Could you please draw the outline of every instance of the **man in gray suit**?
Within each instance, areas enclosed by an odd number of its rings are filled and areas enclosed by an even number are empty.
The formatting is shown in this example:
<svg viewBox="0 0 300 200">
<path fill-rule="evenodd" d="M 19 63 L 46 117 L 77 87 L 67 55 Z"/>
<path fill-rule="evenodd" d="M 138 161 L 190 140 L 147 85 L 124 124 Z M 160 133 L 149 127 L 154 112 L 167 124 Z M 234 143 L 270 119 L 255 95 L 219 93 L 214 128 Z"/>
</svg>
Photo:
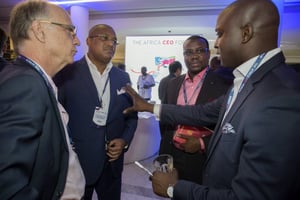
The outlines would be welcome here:
<svg viewBox="0 0 300 200">
<path fill-rule="evenodd" d="M 235 79 L 233 88 L 224 96 L 213 102 L 203 105 L 181 107 L 173 105 L 153 105 L 145 103 L 128 85 L 127 90 L 134 99 L 136 105 L 123 112 L 130 112 L 130 110 L 149 111 L 156 113 L 163 122 L 173 124 L 180 123 L 190 125 L 207 125 L 218 122 L 208 148 L 208 154 L 203 173 L 203 184 L 199 185 L 188 181 L 178 180 L 176 168 L 170 173 L 155 171 L 151 177 L 153 189 L 156 194 L 176 200 L 211 200 L 220 199 L 224 200 L 243 199 L 270 199 L 274 200 L 291 199 L 300 199 L 300 159 L 299 155 L 300 147 L 299 143 L 300 139 L 300 76 L 291 68 L 286 65 L 284 55 L 277 46 L 278 37 L 279 15 L 277 8 L 270 0 L 237 0 L 225 9 L 218 18 L 216 27 L 217 37 L 215 46 L 220 54 L 222 65 L 233 67 Z"/>
</svg>

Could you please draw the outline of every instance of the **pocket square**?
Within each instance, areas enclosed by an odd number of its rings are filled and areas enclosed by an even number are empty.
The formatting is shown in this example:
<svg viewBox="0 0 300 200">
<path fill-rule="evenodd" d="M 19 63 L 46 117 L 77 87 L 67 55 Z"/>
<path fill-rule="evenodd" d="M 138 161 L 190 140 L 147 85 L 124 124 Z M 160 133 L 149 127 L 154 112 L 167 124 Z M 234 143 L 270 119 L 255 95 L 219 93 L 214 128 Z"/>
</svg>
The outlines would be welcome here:
<svg viewBox="0 0 300 200">
<path fill-rule="evenodd" d="M 233 124 L 227 123 L 226 122 L 222 128 L 222 133 L 225 134 L 235 134 L 236 133 L 233 126 L 231 125 Z"/>
<path fill-rule="evenodd" d="M 119 90 L 117 88 L 117 95 L 121 95 L 127 92 L 124 90 L 126 89 L 122 88 Z"/>
</svg>

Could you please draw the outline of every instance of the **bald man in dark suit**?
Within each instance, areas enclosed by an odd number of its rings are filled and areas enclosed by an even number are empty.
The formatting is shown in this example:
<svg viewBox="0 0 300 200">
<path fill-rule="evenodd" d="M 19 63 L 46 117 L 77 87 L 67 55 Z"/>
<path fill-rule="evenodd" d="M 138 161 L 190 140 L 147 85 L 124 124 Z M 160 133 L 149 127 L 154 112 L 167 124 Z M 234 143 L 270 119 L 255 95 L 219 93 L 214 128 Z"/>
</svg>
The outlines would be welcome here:
<svg viewBox="0 0 300 200">
<path fill-rule="evenodd" d="M 300 139 L 300 77 L 298 73 L 286 65 L 284 56 L 278 45 L 278 39 L 279 15 L 278 10 L 271 0 L 236 0 L 222 11 L 218 18 L 216 26 L 217 37 L 215 46 L 220 53 L 222 65 L 226 67 L 232 67 L 235 78 L 233 88 L 224 96 L 209 104 L 183 107 L 172 105 L 154 105 L 148 104 L 138 97 L 132 88 L 127 87 L 127 91 L 135 98 L 135 105 L 127 110 L 151 111 L 156 113 L 164 123 L 182 123 L 190 125 L 207 125 L 217 122 L 216 128 L 208 148 L 208 156 L 204 168 L 202 185 L 178 179 L 177 171 L 175 170 L 171 173 L 154 172 L 152 178 L 153 191 L 160 196 L 171 197 L 175 200 L 211 200 L 220 199 L 224 200 L 245 199 L 270 199 L 274 200 L 291 199 L 300 199 L 300 159 L 299 155 L 300 147 L 299 143 Z"/>
</svg>

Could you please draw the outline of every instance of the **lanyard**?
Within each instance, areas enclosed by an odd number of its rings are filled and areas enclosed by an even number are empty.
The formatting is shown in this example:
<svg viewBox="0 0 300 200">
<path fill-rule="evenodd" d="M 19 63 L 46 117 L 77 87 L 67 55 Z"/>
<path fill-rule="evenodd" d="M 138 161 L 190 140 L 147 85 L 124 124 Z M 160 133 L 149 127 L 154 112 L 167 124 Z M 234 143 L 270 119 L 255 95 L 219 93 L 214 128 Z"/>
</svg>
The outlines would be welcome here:
<svg viewBox="0 0 300 200">
<path fill-rule="evenodd" d="M 198 84 L 197 85 L 197 86 L 193 92 L 192 95 L 189 100 L 188 100 L 186 88 L 185 83 L 186 80 L 185 79 L 183 83 L 183 87 L 184 99 L 185 105 L 189 105 L 189 103 L 194 96 L 196 92 L 199 88 L 202 88 L 203 83 L 206 76 L 208 72 L 209 68 L 210 67 L 207 67 L 205 73 L 202 77 Z"/>
<path fill-rule="evenodd" d="M 108 82 L 109 78 L 109 74 L 108 76 L 105 83 L 102 93 L 102 95 L 98 97 L 101 97 L 99 98 L 100 104 L 100 108 L 102 108 L 102 98 L 106 89 Z"/>
<path fill-rule="evenodd" d="M 250 77 L 256 70 L 259 65 L 264 57 L 265 57 L 266 53 L 262 53 L 264 54 L 260 54 L 256 60 L 247 73 L 242 82 L 239 88 L 238 93 L 239 94 Z M 230 105 L 233 98 L 234 92 L 234 87 L 232 87 L 232 88 L 229 95 L 227 103 L 226 110 L 228 109 Z"/>
<path fill-rule="evenodd" d="M 49 88 L 52 90 L 53 94 L 55 94 L 54 90 L 51 85 L 47 77 L 47 76 L 42 70 L 39 65 L 34 62 L 30 59 L 22 55 L 19 55 L 18 58 L 25 61 L 26 62 L 32 66 L 42 77 L 46 83 L 46 84 L 48 87 Z"/>
</svg>

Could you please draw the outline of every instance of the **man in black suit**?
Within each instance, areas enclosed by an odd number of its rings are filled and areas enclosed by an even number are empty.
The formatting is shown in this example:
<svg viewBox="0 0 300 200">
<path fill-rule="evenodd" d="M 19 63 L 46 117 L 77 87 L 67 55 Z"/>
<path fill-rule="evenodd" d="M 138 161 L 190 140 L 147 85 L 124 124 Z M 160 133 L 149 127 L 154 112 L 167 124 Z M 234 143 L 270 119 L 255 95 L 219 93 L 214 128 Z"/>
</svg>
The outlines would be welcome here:
<svg viewBox="0 0 300 200">
<path fill-rule="evenodd" d="M 182 69 L 182 65 L 179 61 L 175 61 L 170 64 L 169 65 L 168 70 L 169 68 L 169 74 L 160 80 L 159 86 L 158 89 L 158 94 L 159 98 L 161 101 L 161 103 L 165 103 L 166 94 L 168 86 L 168 82 L 172 79 L 181 75 Z"/>
<path fill-rule="evenodd" d="M 209 62 L 210 56 L 209 44 L 206 38 L 198 35 L 192 35 L 184 41 L 183 48 L 184 59 L 187 69 L 187 73 L 171 80 L 166 91 L 165 99 L 163 103 L 167 104 L 188 105 L 195 105 L 212 101 L 225 94 L 232 83 L 232 79 L 221 78 L 223 77 L 221 75 L 210 70 Z M 188 180 L 198 183 L 202 183 L 202 170 L 206 157 L 206 147 L 212 134 L 204 128 L 214 129 L 214 126 L 205 127 L 205 128 L 198 126 L 189 127 L 178 124 L 172 126 L 161 123 L 161 127 L 162 137 L 159 152 L 161 154 L 169 154 L 173 156 L 174 166 L 178 171 L 180 179 Z M 188 140 L 184 141 L 177 137 L 177 132 L 184 132 L 193 134 Z M 198 137 L 197 134 L 207 135 L 204 137 Z M 186 146 L 190 146 L 188 150 Z"/>
<path fill-rule="evenodd" d="M 76 155 L 71 146 L 67 130 L 68 115 L 57 101 L 57 89 L 51 78 L 68 63 L 72 63 L 76 48 L 80 43 L 76 35 L 76 31 L 67 12 L 55 5 L 42 1 L 25 1 L 15 6 L 11 14 L 10 25 L 10 35 L 14 45 L 14 49 L 18 56 L 15 63 L 6 66 L 0 74 L 0 199 L 12 199 L 16 200 L 27 199 L 43 200 L 66 199 L 80 200 L 83 196 L 84 192 L 85 179 Z"/>
<path fill-rule="evenodd" d="M 163 122 L 174 124 L 181 123 L 189 125 L 208 125 L 218 122 L 208 148 L 208 154 L 203 173 L 203 185 L 177 179 L 178 175 L 175 169 L 170 174 L 157 171 L 153 173 L 152 182 L 153 189 L 156 194 L 166 197 L 171 197 L 175 200 L 236 199 L 270 199 L 274 200 L 291 199 L 300 199 L 300 159 L 299 155 L 300 147 L 299 143 L 300 139 L 300 76 L 291 68 L 286 65 L 284 56 L 277 44 L 278 40 L 279 14 L 277 8 L 271 0 L 236 0 L 222 11 L 218 18 L 216 27 L 217 37 L 215 46 L 220 54 L 221 62 L 223 66 L 234 68 L 235 78 L 233 88 L 224 96 L 213 102 L 203 105 L 181 107 L 173 105 L 153 105 L 145 103 L 128 85 L 127 90 L 134 99 L 135 105 L 124 112 L 130 112 L 130 110 L 149 111 L 155 112 Z"/>
</svg>

